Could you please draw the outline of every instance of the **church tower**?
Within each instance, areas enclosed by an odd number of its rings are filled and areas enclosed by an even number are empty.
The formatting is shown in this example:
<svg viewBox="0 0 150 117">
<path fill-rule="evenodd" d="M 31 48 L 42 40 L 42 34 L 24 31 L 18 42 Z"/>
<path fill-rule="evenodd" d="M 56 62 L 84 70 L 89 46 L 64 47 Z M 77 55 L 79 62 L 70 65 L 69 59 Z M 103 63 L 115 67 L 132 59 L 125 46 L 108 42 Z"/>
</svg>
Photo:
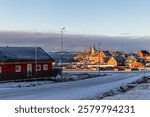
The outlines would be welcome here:
<svg viewBox="0 0 150 117">
<path fill-rule="evenodd" d="M 93 42 L 93 46 L 91 52 L 92 50 L 92 55 L 96 54 L 95 53 L 96 48 L 95 50 L 95 44 Z"/>
</svg>

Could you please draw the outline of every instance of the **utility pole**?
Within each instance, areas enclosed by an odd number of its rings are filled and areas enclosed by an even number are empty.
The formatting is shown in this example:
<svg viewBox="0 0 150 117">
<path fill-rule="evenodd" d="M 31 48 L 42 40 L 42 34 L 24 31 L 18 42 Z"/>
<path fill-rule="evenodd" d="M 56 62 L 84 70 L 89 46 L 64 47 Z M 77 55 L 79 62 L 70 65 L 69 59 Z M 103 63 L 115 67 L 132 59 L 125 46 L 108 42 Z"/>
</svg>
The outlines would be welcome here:
<svg viewBox="0 0 150 117">
<path fill-rule="evenodd" d="M 61 29 L 61 78 L 63 78 L 63 66 L 62 62 L 63 58 L 63 30 L 66 28 L 64 27 L 62 28 Z"/>
<path fill-rule="evenodd" d="M 101 60 L 100 56 L 101 58 L 100 53 L 100 47 L 101 43 L 99 41 L 98 45 L 99 49 L 98 48 L 99 53 L 99 57 L 98 55 L 99 59 L 99 77 L 100 75 L 100 63 L 101 65 L 100 61 L 101 62 L 100 58 Z"/>
<path fill-rule="evenodd" d="M 124 44 L 121 44 L 121 52 L 123 52 L 123 50 Z"/>
<path fill-rule="evenodd" d="M 146 68 L 146 63 L 144 59 L 144 66 L 143 64 L 144 70 L 143 68 L 144 75 L 144 79 L 146 75 L 145 76 L 146 72 L 145 74 L 146 71 L 145 66 Z"/>
<path fill-rule="evenodd" d="M 35 81 L 37 77 L 37 59 L 38 61 L 37 53 L 37 49 L 39 48 L 35 47 Z"/>
</svg>

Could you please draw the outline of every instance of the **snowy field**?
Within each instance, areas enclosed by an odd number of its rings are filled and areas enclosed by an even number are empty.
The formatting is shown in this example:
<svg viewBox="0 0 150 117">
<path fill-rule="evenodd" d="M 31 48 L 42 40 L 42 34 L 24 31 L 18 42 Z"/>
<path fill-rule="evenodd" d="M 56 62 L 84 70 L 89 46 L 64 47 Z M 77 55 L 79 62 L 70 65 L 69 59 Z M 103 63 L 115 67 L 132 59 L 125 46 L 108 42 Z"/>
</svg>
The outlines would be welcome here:
<svg viewBox="0 0 150 117">
<path fill-rule="evenodd" d="M 145 84 L 141 84 L 135 88 L 126 92 L 122 94 L 117 95 L 104 98 L 104 100 L 150 100 L 150 83 L 143 83 Z"/>
<path fill-rule="evenodd" d="M 140 79 L 143 77 L 143 73 L 141 72 L 138 72 L 134 73 L 109 73 L 112 74 L 104 77 L 98 77 L 89 79 L 73 81 L 68 82 L 50 83 L 42 85 L 27 87 L 4 87 L 4 86 L 0 88 L 0 99 L 4 100 L 11 99 L 16 99 L 23 100 L 21 99 L 34 100 L 42 100 L 40 99 L 49 100 L 62 100 L 62 99 L 66 100 L 71 99 L 71 100 L 82 99 L 92 99 L 95 97 L 99 97 L 103 96 L 104 93 L 110 91 L 110 90 L 114 90 L 115 91 L 119 87 L 126 84 L 131 83 Z M 150 76 L 150 73 L 146 73 L 147 76 Z"/>
<path fill-rule="evenodd" d="M 33 87 L 41 85 L 50 84 L 52 84 L 58 82 L 64 81 L 68 82 L 72 81 L 81 80 L 89 79 L 90 77 L 88 76 L 92 76 L 91 78 L 95 77 L 93 76 L 98 76 L 98 71 L 96 74 L 95 71 L 91 72 L 88 72 L 88 74 L 83 71 L 76 71 L 72 72 L 72 71 L 70 72 L 64 72 L 63 78 L 61 75 L 56 76 L 54 79 L 56 79 L 56 81 L 46 81 L 48 80 L 42 81 L 28 81 L 16 82 L 0 83 L 0 90 L 2 90 L 4 88 L 18 88 L 29 87 Z M 108 76 L 112 76 L 113 74 L 114 78 L 117 74 L 105 73 L 101 73 L 101 78 L 105 78 L 105 77 L 107 78 Z M 62 79 L 64 80 L 59 80 Z"/>
<path fill-rule="evenodd" d="M 29 87 L 33 87 L 41 85 L 49 84 L 56 83 L 53 81 L 33 81 L 27 82 L 23 81 L 25 82 L 14 82 L 4 83 L 0 83 L 0 89 L 2 90 L 4 88 L 18 88 Z"/>
</svg>

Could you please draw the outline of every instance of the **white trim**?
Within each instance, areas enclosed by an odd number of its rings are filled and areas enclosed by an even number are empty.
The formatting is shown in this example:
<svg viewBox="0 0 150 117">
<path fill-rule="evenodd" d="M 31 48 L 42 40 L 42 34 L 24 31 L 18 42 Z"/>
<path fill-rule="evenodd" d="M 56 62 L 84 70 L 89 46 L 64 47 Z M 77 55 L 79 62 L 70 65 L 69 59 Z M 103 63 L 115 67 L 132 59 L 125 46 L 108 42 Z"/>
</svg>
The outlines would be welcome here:
<svg viewBox="0 0 150 117">
<path fill-rule="evenodd" d="M 36 65 L 36 71 L 41 71 L 41 65 Z"/>
<path fill-rule="evenodd" d="M 16 67 L 15 65 L 15 72 L 21 72 L 21 65 L 17 65 Z"/>
<path fill-rule="evenodd" d="M 0 73 L 2 73 L 2 66 L 0 66 Z"/>
<path fill-rule="evenodd" d="M 44 64 L 43 66 L 43 70 L 46 71 L 48 70 L 48 64 Z"/>
</svg>

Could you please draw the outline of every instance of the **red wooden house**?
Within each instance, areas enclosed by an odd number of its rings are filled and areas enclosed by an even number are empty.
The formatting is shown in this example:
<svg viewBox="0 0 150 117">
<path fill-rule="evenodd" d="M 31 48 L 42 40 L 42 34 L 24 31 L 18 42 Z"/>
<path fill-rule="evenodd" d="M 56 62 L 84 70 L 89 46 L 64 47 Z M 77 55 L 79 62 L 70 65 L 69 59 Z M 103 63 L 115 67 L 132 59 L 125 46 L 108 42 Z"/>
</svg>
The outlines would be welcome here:
<svg viewBox="0 0 150 117">
<path fill-rule="evenodd" d="M 52 64 L 53 60 L 42 48 L 38 47 L 34 48 L 36 47 L 0 47 L 0 81 L 13 80 L 25 79 L 42 77 L 47 77 L 51 75 L 52 73 Z"/>
</svg>

